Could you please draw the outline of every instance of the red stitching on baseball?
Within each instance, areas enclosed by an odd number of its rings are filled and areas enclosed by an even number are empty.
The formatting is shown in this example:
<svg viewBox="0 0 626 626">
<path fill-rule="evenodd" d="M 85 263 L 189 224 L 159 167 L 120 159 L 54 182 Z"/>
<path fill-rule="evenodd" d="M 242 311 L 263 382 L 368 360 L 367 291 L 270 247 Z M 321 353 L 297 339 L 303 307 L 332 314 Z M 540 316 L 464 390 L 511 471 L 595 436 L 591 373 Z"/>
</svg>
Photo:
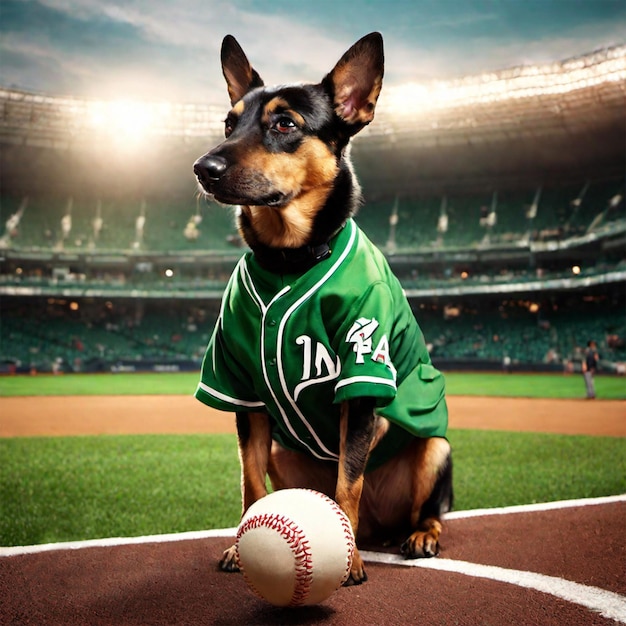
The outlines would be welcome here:
<svg viewBox="0 0 626 626">
<path fill-rule="evenodd" d="M 249 530 L 264 526 L 276 531 L 287 543 L 292 550 L 295 561 L 295 582 L 294 591 L 288 606 L 298 606 L 305 601 L 312 585 L 313 569 L 310 544 L 303 532 L 292 520 L 281 515 L 264 513 L 250 518 L 240 526 L 237 535 L 237 546 L 242 535 Z M 238 549 L 236 553 L 237 562 L 248 584 L 258 596 L 263 597 L 246 574 L 245 568 L 241 566 Z"/>
<path fill-rule="evenodd" d="M 338 515 L 340 519 L 342 528 L 348 549 L 349 555 L 347 560 L 345 573 L 341 581 L 341 585 L 347 580 L 350 574 L 354 553 L 356 547 L 355 543 L 355 539 L 351 524 L 346 514 L 336 502 L 336 501 L 324 494 L 310 489 L 304 489 L 308 491 L 320 496 L 328 502 L 330 503 L 331 507 Z"/>
</svg>

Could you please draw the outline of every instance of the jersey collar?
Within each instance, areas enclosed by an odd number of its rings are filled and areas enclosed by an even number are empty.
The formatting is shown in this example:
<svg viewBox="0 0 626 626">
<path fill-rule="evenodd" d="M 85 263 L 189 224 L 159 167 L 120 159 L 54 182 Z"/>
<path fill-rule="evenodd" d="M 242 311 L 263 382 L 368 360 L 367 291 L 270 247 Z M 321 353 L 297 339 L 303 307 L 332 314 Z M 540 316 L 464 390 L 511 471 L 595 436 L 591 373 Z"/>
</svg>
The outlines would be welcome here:
<svg viewBox="0 0 626 626">
<path fill-rule="evenodd" d="M 257 253 L 248 253 L 245 258 L 246 265 L 255 284 L 267 297 L 276 293 L 287 285 L 302 285 L 317 281 L 341 258 L 353 239 L 353 231 L 357 229 L 353 219 L 349 218 L 346 222 L 327 244 L 327 253 L 306 270 L 297 272 L 292 266 L 287 266 L 283 273 L 277 273 L 267 269 L 260 264 Z"/>
</svg>

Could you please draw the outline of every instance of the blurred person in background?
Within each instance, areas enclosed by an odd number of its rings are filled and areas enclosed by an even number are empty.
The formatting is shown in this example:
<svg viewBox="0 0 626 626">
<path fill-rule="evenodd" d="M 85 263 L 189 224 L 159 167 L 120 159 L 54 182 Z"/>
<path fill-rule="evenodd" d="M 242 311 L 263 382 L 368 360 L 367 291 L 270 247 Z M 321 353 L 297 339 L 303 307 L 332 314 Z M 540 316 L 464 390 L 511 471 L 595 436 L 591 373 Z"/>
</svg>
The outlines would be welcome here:
<svg viewBox="0 0 626 626">
<path fill-rule="evenodd" d="M 585 382 L 587 399 L 595 399 L 595 391 L 594 376 L 596 372 L 599 359 L 596 342 L 592 340 L 587 342 L 587 346 L 582 363 L 582 370 Z"/>
</svg>

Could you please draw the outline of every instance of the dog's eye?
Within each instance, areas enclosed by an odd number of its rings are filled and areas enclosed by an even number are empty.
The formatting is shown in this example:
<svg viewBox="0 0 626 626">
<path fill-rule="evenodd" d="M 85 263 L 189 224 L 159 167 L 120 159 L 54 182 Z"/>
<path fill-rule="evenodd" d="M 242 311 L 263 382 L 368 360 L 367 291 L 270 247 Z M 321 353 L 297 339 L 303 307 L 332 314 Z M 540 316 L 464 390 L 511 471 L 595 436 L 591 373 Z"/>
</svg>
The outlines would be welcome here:
<svg viewBox="0 0 626 626">
<path fill-rule="evenodd" d="M 235 125 L 235 123 L 232 117 L 227 117 L 224 123 L 225 125 L 225 136 L 227 137 L 231 134 L 234 129 Z"/>
<path fill-rule="evenodd" d="M 292 132 L 297 129 L 296 124 L 290 118 L 286 117 L 281 117 L 276 120 L 272 128 L 281 133 L 288 133 Z"/>
</svg>

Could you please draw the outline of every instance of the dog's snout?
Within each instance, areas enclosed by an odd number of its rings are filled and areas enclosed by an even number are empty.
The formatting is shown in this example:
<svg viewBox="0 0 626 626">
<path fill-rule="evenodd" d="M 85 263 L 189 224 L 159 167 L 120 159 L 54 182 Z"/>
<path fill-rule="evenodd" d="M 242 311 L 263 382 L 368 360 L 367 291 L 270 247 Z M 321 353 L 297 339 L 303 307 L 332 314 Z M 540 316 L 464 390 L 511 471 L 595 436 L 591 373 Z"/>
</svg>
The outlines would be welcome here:
<svg viewBox="0 0 626 626">
<path fill-rule="evenodd" d="M 201 182 L 209 182 L 219 180 L 228 167 L 227 160 L 219 156 L 207 154 L 199 158 L 194 164 L 194 172 Z"/>
</svg>

